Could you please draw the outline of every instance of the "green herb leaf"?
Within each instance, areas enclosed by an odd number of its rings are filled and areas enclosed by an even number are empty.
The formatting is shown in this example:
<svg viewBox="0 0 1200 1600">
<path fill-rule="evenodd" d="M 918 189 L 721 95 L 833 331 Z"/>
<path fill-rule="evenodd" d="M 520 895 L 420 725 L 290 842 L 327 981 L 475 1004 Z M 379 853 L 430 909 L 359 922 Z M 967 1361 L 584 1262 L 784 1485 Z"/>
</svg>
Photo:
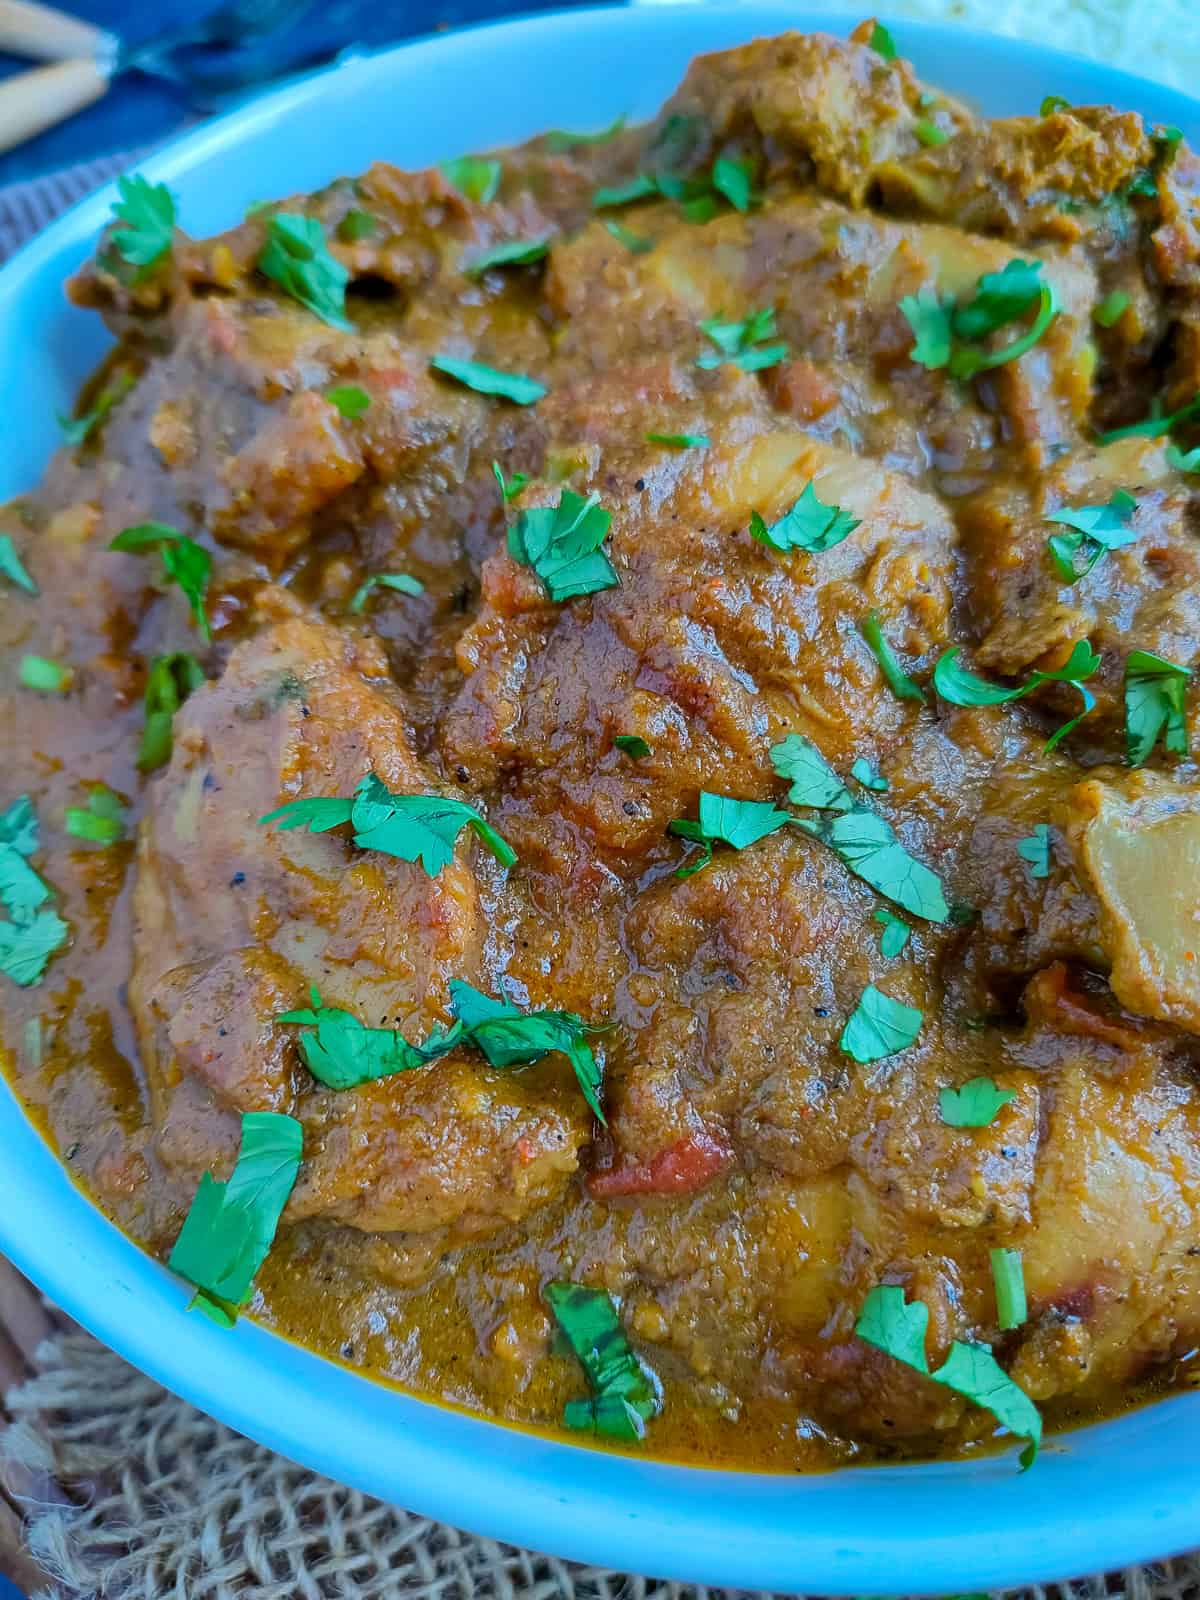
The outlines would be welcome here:
<svg viewBox="0 0 1200 1600">
<path fill-rule="evenodd" d="M 194 620 L 210 643 L 213 636 L 204 605 L 212 567 L 212 558 L 204 548 L 169 525 L 151 522 L 125 529 L 109 545 L 110 550 L 133 553 L 158 550 L 162 561 L 162 581 L 167 584 L 176 583 L 188 601 Z"/>
<path fill-rule="evenodd" d="M 529 240 L 511 240 L 500 243 L 464 261 L 463 272 L 468 277 L 477 278 L 490 268 L 513 265 L 524 265 L 539 262 L 548 256 L 551 236 L 547 235 L 540 238 Z"/>
<path fill-rule="evenodd" d="M 508 551 L 515 561 L 532 568 L 542 582 L 550 599 L 556 603 L 618 586 L 619 578 L 602 546 L 611 526 L 611 514 L 600 506 L 595 495 L 585 498 L 572 491 L 563 489 L 557 506 L 522 510 L 508 530 Z"/>
<path fill-rule="evenodd" d="M 1143 766 L 1161 736 L 1164 748 L 1173 754 L 1188 755 L 1188 741 L 1185 700 L 1190 670 L 1149 652 L 1133 649 L 1126 658 L 1124 681 L 1127 749 L 1130 765 Z"/>
<path fill-rule="evenodd" d="M 467 155 L 440 163 L 440 169 L 445 178 L 467 198 L 480 203 L 488 203 L 494 199 L 498 191 L 502 175 L 502 163 L 498 160 Z"/>
<path fill-rule="evenodd" d="M 69 927 L 52 909 L 43 909 L 27 921 L 0 924 L 0 970 L 20 987 L 29 987 L 41 980 L 51 956 L 69 939 Z"/>
<path fill-rule="evenodd" d="M 644 435 L 647 442 L 660 444 L 668 447 L 680 449 L 695 448 L 708 449 L 712 442 L 707 434 L 676 434 L 651 432 Z"/>
<path fill-rule="evenodd" d="M 61 663 L 35 654 L 24 654 L 19 663 L 19 678 L 23 687 L 43 693 L 65 693 L 71 688 L 74 678 L 73 669 Z"/>
<path fill-rule="evenodd" d="M 32 855 L 39 847 L 39 826 L 29 795 L 22 795 L 0 815 L 0 845 L 11 848 L 24 856 Z"/>
<path fill-rule="evenodd" d="M 542 136 L 546 149 L 553 153 L 563 153 L 581 145 L 588 146 L 600 144 L 611 141 L 626 126 L 627 114 L 622 113 L 606 128 L 594 133 L 574 133 L 561 130 L 554 130 Z"/>
<path fill-rule="evenodd" d="M 358 420 L 370 407 L 371 397 L 364 389 L 355 385 L 345 385 L 326 390 L 325 397 L 346 420 Z"/>
<path fill-rule="evenodd" d="M 1191 473 L 1200 472 L 1200 446 L 1187 452 L 1180 451 L 1174 444 L 1169 444 L 1166 449 L 1165 455 L 1168 465 L 1180 472 Z"/>
<path fill-rule="evenodd" d="M 765 369 L 785 359 L 789 350 L 785 343 L 763 344 L 764 340 L 775 338 L 776 332 L 776 314 L 773 307 L 765 307 L 736 322 L 722 322 L 719 317 L 704 320 L 699 325 L 700 329 L 717 347 L 717 352 L 704 353 L 698 357 L 696 366 L 708 370 L 729 362 L 748 372 Z"/>
<path fill-rule="evenodd" d="M 646 1423 L 661 1410 L 661 1392 L 657 1379 L 635 1354 L 623 1330 L 615 1304 L 606 1292 L 567 1282 L 549 1282 L 542 1292 L 557 1322 L 586 1375 L 592 1394 L 591 1400 L 568 1402 L 563 1421 L 569 1427 L 625 1441 L 642 1439 Z"/>
<path fill-rule="evenodd" d="M 635 233 L 617 221 L 610 219 L 605 221 L 604 226 L 614 238 L 633 254 L 649 253 L 653 248 L 655 241 Z"/>
<path fill-rule="evenodd" d="M 857 1006 L 845 1025 L 839 1041 L 840 1049 L 861 1064 L 868 1064 L 895 1054 L 911 1045 L 919 1034 L 924 1012 L 894 999 L 872 985 L 867 985 Z"/>
<path fill-rule="evenodd" d="M 1060 110 L 1071 110 L 1071 103 L 1060 95 L 1047 95 L 1042 101 L 1039 110 L 1039 114 L 1044 117 Z"/>
<path fill-rule="evenodd" d="M 262 824 L 278 822 L 282 831 L 301 826 L 316 834 L 350 822 L 355 829 L 354 842 L 359 848 L 376 850 L 407 861 L 419 861 L 429 877 L 437 876 L 452 859 L 455 843 L 464 827 L 469 827 L 504 868 L 514 864 L 516 854 L 478 811 L 463 802 L 434 795 L 392 795 L 374 773 L 368 773 L 360 782 L 352 799 L 312 798 L 291 802 L 259 819 Z"/>
<path fill-rule="evenodd" d="M 947 143 L 950 137 L 949 132 L 931 120 L 920 120 L 913 124 L 913 132 L 919 143 L 928 148 L 934 148 L 939 147 Z"/>
<path fill-rule="evenodd" d="M 80 417 L 70 418 L 60 414 L 57 419 L 65 444 L 76 447 L 84 443 L 105 419 L 113 408 L 134 386 L 135 380 L 129 372 L 123 372 L 101 391 L 94 406 Z"/>
<path fill-rule="evenodd" d="M 118 842 L 125 837 L 125 808 L 117 795 L 103 783 L 90 785 L 86 807 L 67 807 L 65 813 L 65 826 L 67 834 L 108 847 Z"/>
<path fill-rule="evenodd" d="M 194 656 L 185 652 L 175 652 L 154 657 L 149 667 L 144 696 L 144 727 L 137 760 L 139 771 L 150 772 L 165 764 L 171 756 L 173 719 L 185 699 L 205 682 L 204 671 Z"/>
<path fill-rule="evenodd" d="M 953 344 L 952 321 L 953 300 L 941 298 L 934 289 L 925 287 L 916 294 L 904 297 L 899 303 L 899 309 L 908 322 L 914 337 L 914 344 L 910 352 L 910 360 L 931 370 L 943 368 L 949 364 Z"/>
<path fill-rule="evenodd" d="M 1071 534 L 1050 536 L 1048 548 L 1057 571 L 1065 583 L 1072 584 L 1090 573 L 1106 552 L 1131 544 L 1138 536 L 1129 524 L 1137 508 L 1137 500 L 1124 490 L 1117 490 L 1106 504 L 1064 509 L 1048 516 L 1046 521 L 1072 528 Z M 1082 552 L 1086 564 L 1079 568 L 1076 558 Z"/>
<path fill-rule="evenodd" d="M 281 1014 L 275 1019 L 278 1023 L 306 1025 L 313 1030 L 300 1035 L 300 1055 L 314 1077 L 331 1089 L 345 1090 L 398 1073 L 422 1068 L 459 1045 L 464 1031 L 458 1021 L 449 1028 L 435 1028 L 423 1045 L 410 1044 L 397 1029 L 367 1027 L 349 1011 L 323 1005 L 318 989 L 311 989 L 312 1006 Z"/>
<path fill-rule="evenodd" d="M 303 1132 L 301 1123 L 289 1115 L 267 1112 L 243 1113 L 240 1151 L 228 1182 L 216 1182 L 210 1173 L 204 1174 L 168 1261 L 170 1268 L 198 1289 L 201 1296 L 218 1304 L 232 1320 L 250 1297 L 253 1279 L 270 1250 L 280 1217 L 296 1181 L 302 1156 Z"/>
<path fill-rule="evenodd" d="M 928 868 L 911 856 L 899 841 L 889 823 L 873 811 L 857 806 L 848 811 L 814 820 L 793 817 L 793 823 L 834 851 L 850 871 L 910 914 L 935 922 L 946 921 L 950 913 L 939 878 Z"/>
<path fill-rule="evenodd" d="M 1192 400 L 1173 413 L 1163 414 L 1158 403 L 1153 407 L 1151 416 L 1143 421 L 1097 434 L 1097 440 L 1103 446 L 1127 437 L 1158 437 L 1168 434 L 1175 428 L 1197 420 L 1200 416 L 1200 392 Z"/>
<path fill-rule="evenodd" d="M 641 173 L 622 183 L 597 189 L 592 198 L 592 207 L 597 210 L 619 207 L 659 195 L 659 187 L 656 178 L 648 174 Z"/>
<path fill-rule="evenodd" d="M 927 1373 L 929 1369 L 925 1345 L 929 1319 L 928 1307 L 921 1301 L 906 1302 L 904 1288 L 894 1285 L 877 1285 L 867 1295 L 855 1326 L 856 1336 L 915 1370 Z"/>
<path fill-rule="evenodd" d="M 753 202 L 753 164 L 747 160 L 737 160 L 722 156 L 714 162 L 712 172 L 713 187 L 740 213 L 748 212 Z"/>
<path fill-rule="evenodd" d="M 171 251 L 176 220 L 176 206 L 170 190 L 163 184 L 153 185 L 141 175 L 122 175 L 116 180 L 121 199 L 113 205 L 113 213 L 119 224 L 112 234 L 112 242 L 119 255 L 128 263 L 143 269 L 150 268 Z"/>
<path fill-rule="evenodd" d="M 880 941 L 881 954 L 886 959 L 894 959 L 902 953 L 911 937 L 912 929 L 903 921 L 886 908 L 879 908 L 874 913 L 874 921 L 882 925 L 883 930 Z"/>
<path fill-rule="evenodd" d="M 363 209 L 352 209 L 340 221 L 336 231 L 340 241 L 351 244 L 360 242 L 374 234 L 379 227 L 378 218 Z"/>
<path fill-rule="evenodd" d="M 354 331 L 345 311 L 345 292 L 350 273 L 329 251 L 320 221 L 303 215 L 280 212 L 271 215 L 267 229 L 267 243 L 256 263 L 260 271 L 279 285 L 289 295 L 329 325 L 344 332 Z"/>
<path fill-rule="evenodd" d="M 529 475 L 522 472 L 516 472 L 510 479 L 506 479 L 502 469 L 497 461 L 492 461 L 492 467 L 493 473 L 499 487 L 503 503 L 508 504 L 520 494 L 530 481 Z"/>
<path fill-rule="evenodd" d="M 859 757 L 855 760 L 851 768 L 851 775 L 862 787 L 875 792 L 886 792 L 889 787 L 888 780 L 879 773 L 866 758 Z"/>
<path fill-rule="evenodd" d="M 797 501 L 781 520 L 768 526 L 758 512 L 752 512 L 750 531 L 755 540 L 781 552 L 798 549 L 815 553 L 827 551 L 844 541 L 860 524 L 861 520 L 836 505 L 827 505 L 817 495 L 814 483 L 810 480 Z"/>
<path fill-rule="evenodd" d="M 992 1248 L 990 1252 L 991 1267 L 995 1288 L 999 1327 L 1003 1331 L 1012 1331 L 1023 1325 L 1028 1316 L 1021 1251 L 1007 1248 Z"/>
<path fill-rule="evenodd" d="M 0 817 L 0 901 L 11 916 L 11 922 L 0 924 L 0 970 L 19 986 L 28 987 L 40 980 L 51 955 L 68 939 L 70 930 L 55 911 L 44 907 L 52 892 L 25 859 L 39 848 L 38 822 L 28 795 L 19 797 Z"/>
<path fill-rule="evenodd" d="M 952 317 L 953 332 L 961 339 L 976 342 L 1016 320 L 1037 304 L 1043 288 L 1041 263 L 1014 258 L 999 272 L 983 274 L 979 279 L 972 300 L 954 310 Z"/>
<path fill-rule="evenodd" d="M 1040 823 L 1035 826 L 1033 834 L 1019 841 L 1016 848 L 1019 856 L 1030 864 L 1030 875 L 1036 879 L 1044 879 L 1050 875 L 1051 867 L 1051 844 L 1049 828 L 1046 823 Z"/>
<path fill-rule="evenodd" d="M 605 1025 L 589 1024 L 573 1012 L 550 1010 L 523 1013 L 508 1002 L 489 997 L 462 980 L 450 980 L 451 1008 L 473 1044 L 482 1051 L 491 1066 L 501 1070 L 535 1063 L 554 1051 L 566 1055 L 589 1108 L 602 1124 L 607 1121 L 599 1098 L 603 1076 L 587 1041 L 588 1036 L 605 1030 Z"/>
<path fill-rule="evenodd" d="M 886 681 L 898 698 L 912 700 L 923 703 L 925 699 L 924 691 L 903 669 L 883 634 L 879 616 L 874 610 L 866 615 L 860 626 L 865 639 L 875 656 Z"/>
<path fill-rule="evenodd" d="M 424 594 L 424 586 L 418 579 L 406 574 L 381 573 L 368 576 L 356 591 L 349 603 L 347 610 L 351 614 L 357 615 L 363 612 L 369 598 L 376 590 L 381 588 L 398 592 L 414 597 Z"/>
<path fill-rule="evenodd" d="M 1029 351 L 1047 331 L 1060 309 L 1054 287 L 1048 283 L 1041 286 L 1035 320 L 1024 334 L 999 350 L 983 353 L 972 348 L 960 347 L 953 352 L 948 366 L 953 377 L 966 380 L 985 370 L 990 370 L 1018 359 Z"/>
<path fill-rule="evenodd" d="M 701 790 L 698 805 L 698 821 L 675 819 L 668 824 L 668 831 L 703 846 L 703 853 L 699 858 L 677 869 L 675 875 L 679 878 L 688 877 L 708 866 L 712 859 L 714 844 L 720 842 L 740 850 L 783 827 L 792 819 L 769 802 L 742 801 Z"/>
<path fill-rule="evenodd" d="M 895 41 L 889 29 L 883 24 L 876 20 L 869 41 L 869 47 L 889 63 L 897 60 L 898 52 Z"/>
<path fill-rule="evenodd" d="M 792 784 L 787 797 L 792 804 L 846 812 L 853 806 L 853 799 L 846 787 L 829 766 L 815 745 L 804 736 L 792 733 L 770 748 L 769 757 L 777 774 Z"/>
<path fill-rule="evenodd" d="M 1015 1090 L 999 1089 L 992 1079 L 986 1076 L 980 1076 L 966 1082 L 960 1089 L 946 1087 L 939 1090 L 939 1106 L 942 1119 L 946 1125 L 957 1128 L 975 1128 L 989 1126 L 1003 1108 L 1016 1098 Z"/>
<path fill-rule="evenodd" d="M 7 845 L 0 852 L 0 901 L 17 924 L 29 923 L 36 911 L 51 897 L 51 891 L 37 872 L 30 866 L 23 853 Z"/>
<path fill-rule="evenodd" d="M 1033 1464 L 1039 1450 L 1043 1428 L 1041 1416 L 1033 1402 L 999 1365 L 991 1351 L 985 1346 L 954 1341 L 945 1363 L 931 1375 L 932 1379 L 988 1411 L 1016 1436 L 1030 1441 L 1020 1455 L 1021 1466 L 1026 1469 Z"/>
<path fill-rule="evenodd" d="M 10 536 L 6 534 L 0 534 L 0 576 L 27 593 L 36 596 L 39 592 L 38 587 L 26 569 Z"/>
<path fill-rule="evenodd" d="M 505 373 L 475 361 L 437 354 L 429 360 L 431 367 L 478 393 L 502 397 L 521 405 L 531 405 L 548 393 L 546 386 L 524 375 Z"/>
<path fill-rule="evenodd" d="M 1034 671 L 1024 685 L 1011 689 L 995 685 L 970 672 L 958 662 L 962 647 L 953 647 L 942 654 L 934 668 L 934 686 L 940 696 L 950 703 L 963 706 L 995 705 L 1021 699 L 1044 683 L 1055 681 L 1069 682 L 1078 687 L 1085 709 L 1055 732 L 1045 745 L 1046 751 L 1054 748 L 1095 706 L 1095 698 L 1083 685 L 1082 680 L 1092 675 L 1100 665 L 1100 659 L 1086 639 L 1074 644 L 1068 662 L 1059 669 L 1049 672 Z"/>
<path fill-rule="evenodd" d="M 910 354 L 913 361 L 931 369 L 948 367 L 952 375 L 962 380 L 1011 361 L 1026 353 L 1043 335 L 1060 309 L 1052 286 L 1041 278 L 1042 263 L 1013 259 L 1000 272 L 981 275 L 971 300 L 959 306 L 928 288 L 902 300 L 899 306 L 909 323 L 916 341 Z M 982 340 L 1037 306 L 1036 318 L 1024 334 L 1002 349 L 986 353 L 974 347 Z"/>
<path fill-rule="evenodd" d="M 651 748 L 645 739 L 637 735 L 616 735 L 613 739 L 613 744 L 632 759 L 642 759 L 652 754 Z"/>
<path fill-rule="evenodd" d="M 1093 309 L 1093 319 L 1100 326 L 1107 329 L 1112 327 L 1119 321 L 1130 304 L 1130 296 L 1123 291 L 1118 290 L 1112 292 Z"/>
</svg>

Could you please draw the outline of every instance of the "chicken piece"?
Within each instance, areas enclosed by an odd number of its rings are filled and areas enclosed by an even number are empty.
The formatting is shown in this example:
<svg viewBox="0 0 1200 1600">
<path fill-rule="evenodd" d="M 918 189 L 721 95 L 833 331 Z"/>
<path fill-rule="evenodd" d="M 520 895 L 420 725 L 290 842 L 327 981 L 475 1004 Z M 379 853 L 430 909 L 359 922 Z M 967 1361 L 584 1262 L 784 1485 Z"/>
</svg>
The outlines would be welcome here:
<svg viewBox="0 0 1200 1600">
<path fill-rule="evenodd" d="M 298 1064 L 294 1031 L 272 1021 L 281 1011 L 305 1003 L 309 984 L 371 1025 L 401 1025 L 417 1040 L 442 1018 L 448 977 L 477 977 L 483 929 L 478 887 L 465 850 L 438 876 L 377 852 L 356 852 L 342 836 L 261 826 L 262 815 L 297 796 L 349 795 L 367 770 L 396 792 L 428 792 L 436 787 L 413 754 L 380 647 L 287 613 L 292 602 L 267 596 L 263 630 L 233 652 L 222 679 L 195 692 L 177 718 L 172 763 L 154 787 L 139 839 L 134 973 L 129 993 L 152 1095 L 158 1150 L 186 1201 L 204 1169 L 226 1170 L 237 1144 L 237 1110 L 286 1109 L 305 1125 L 305 1160 L 287 1218 L 326 1217 L 369 1231 L 446 1230 L 445 1246 L 524 1215 L 564 1186 L 590 1124 L 573 1079 L 560 1062 L 520 1075 L 495 1073 L 475 1060 L 456 1056 L 349 1091 L 325 1091 Z"/>
</svg>

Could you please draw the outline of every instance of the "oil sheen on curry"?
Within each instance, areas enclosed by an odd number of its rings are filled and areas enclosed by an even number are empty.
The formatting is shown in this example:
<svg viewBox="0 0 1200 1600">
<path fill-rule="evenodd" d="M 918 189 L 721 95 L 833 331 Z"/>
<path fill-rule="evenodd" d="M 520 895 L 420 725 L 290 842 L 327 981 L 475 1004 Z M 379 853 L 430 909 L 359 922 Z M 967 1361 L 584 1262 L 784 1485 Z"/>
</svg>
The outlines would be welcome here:
<svg viewBox="0 0 1200 1600">
<path fill-rule="evenodd" d="M 384 163 L 314 193 L 257 205 L 226 235 L 195 241 L 168 190 L 133 177 L 71 298 L 102 313 L 118 342 L 83 395 L 44 485 L 0 512 L 4 642 L 0 961 L 11 1077 L 80 1183 L 180 1278 L 179 1313 L 211 1317 L 216 1341 L 241 1312 L 379 1380 L 504 1421 L 679 1460 L 790 1470 L 1005 1447 L 1031 1462 L 1042 1433 L 1187 1381 L 1200 1333 L 1200 799 L 1192 677 L 1200 649 L 1200 165 L 1176 129 L 1058 100 L 994 123 L 919 81 L 873 22 L 846 39 L 789 34 L 697 60 L 657 120 L 406 173 Z"/>
</svg>

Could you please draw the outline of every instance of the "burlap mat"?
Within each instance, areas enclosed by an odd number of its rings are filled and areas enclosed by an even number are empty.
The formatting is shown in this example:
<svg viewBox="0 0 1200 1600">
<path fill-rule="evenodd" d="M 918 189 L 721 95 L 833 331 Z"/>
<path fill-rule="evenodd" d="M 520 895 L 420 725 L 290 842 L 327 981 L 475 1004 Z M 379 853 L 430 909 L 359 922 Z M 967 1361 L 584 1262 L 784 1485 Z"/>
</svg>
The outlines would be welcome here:
<svg viewBox="0 0 1200 1600">
<path fill-rule="evenodd" d="M 5 1403 L 11 1422 L 0 1443 L 0 1473 L 10 1496 L 25 1511 L 25 1548 L 47 1577 L 36 1600 L 530 1600 L 768 1600 L 742 1591 L 715 1590 L 583 1567 L 464 1534 L 383 1504 L 294 1465 L 222 1426 L 160 1388 L 80 1331 L 60 1334 L 32 1349 L 29 1308 L 9 1313 L 0 1296 L 0 1340 L 30 1355 L 36 1375 L 9 1391 Z M 890 0 L 879 8 L 899 15 L 944 16 L 1092 54 L 1193 89 L 1200 69 L 1200 0 Z M 1200 1600 L 1200 1555 L 1018 1592 L 1022 1600 Z M 132 158 L 115 157 L 0 192 L 0 259 Z"/>
</svg>

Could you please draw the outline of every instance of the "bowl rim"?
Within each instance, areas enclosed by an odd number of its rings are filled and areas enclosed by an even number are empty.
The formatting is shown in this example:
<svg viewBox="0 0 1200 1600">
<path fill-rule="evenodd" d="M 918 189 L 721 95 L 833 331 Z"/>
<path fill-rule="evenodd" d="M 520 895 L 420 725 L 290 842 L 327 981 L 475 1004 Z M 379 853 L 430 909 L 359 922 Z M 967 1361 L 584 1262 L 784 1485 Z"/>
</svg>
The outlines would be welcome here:
<svg viewBox="0 0 1200 1600">
<path fill-rule="evenodd" d="M 82 1325 L 148 1375 L 218 1419 L 282 1454 L 371 1494 L 474 1532 L 605 1567 L 736 1588 L 876 1595 L 1005 1587 L 1148 1560 L 1200 1540 L 1200 1471 L 1186 1445 L 1200 1421 L 1200 1395 L 1173 1397 L 1126 1416 L 1051 1439 L 1033 1475 L 1016 1474 L 1013 1451 L 979 1461 L 872 1467 L 808 1477 L 672 1465 L 577 1446 L 481 1419 L 371 1382 L 245 1320 L 230 1334 L 182 1313 L 185 1286 L 115 1227 L 73 1183 L 6 1083 L 0 1156 L 0 1245 L 16 1266 Z M 530 51 L 569 32 L 573 48 L 614 30 L 645 47 L 689 28 L 699 36 L 727 23 L 747 39 L 765 31 L 845 24 L 857 14 L 847 9 L 750 0 L 746 4 L 609 6 L 504 19 L 351 57 L 290 82 L 162 147 L 137 167 L 152 180 L 177 183 L 205 162 L 267 137 L 280 114 L 320 102 L 331 83 L 409 81 L 473 50 L 516 47 Z M 1086 73 L 1119 103 L 1155 102 L 1163 116 L 1200 131 L 1200 103 L 1177 90 L 1063 52 L 956 26 L 885 17 L 918 56 L 923 48 L 984 51 L 1000 70 Z M 79 203 L 0 268 L 0 307 L 15 299 L 104 222 L 116 188 L 111 183 Z"/>
</svg>

